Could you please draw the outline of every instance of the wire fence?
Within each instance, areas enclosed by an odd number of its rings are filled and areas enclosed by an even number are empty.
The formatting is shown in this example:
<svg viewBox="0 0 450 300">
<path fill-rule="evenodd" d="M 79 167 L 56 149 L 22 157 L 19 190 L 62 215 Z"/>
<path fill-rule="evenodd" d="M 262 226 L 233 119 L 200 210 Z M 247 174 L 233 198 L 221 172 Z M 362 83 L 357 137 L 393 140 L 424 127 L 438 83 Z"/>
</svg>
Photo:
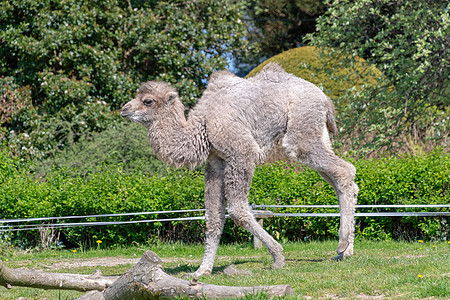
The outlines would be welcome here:
<svg viewBox="0 0 450 300">
<path fill-rule="evenodd" d="M 64 222 L 56 222 L 67 220 L 97 218 L 151 215 L 178 214 L 185 213 L 196 213 L 205 212 L 205 209 L 190 209 L 186 210 L 157 211 L 129 213 L 88 215 L 34 218 L 18 219 L 0 219 L 0 232 L 9 232 L 31 230 L 38 230 L 46 228 L 63 228 L 85 226 L 98 226 L 162 222 L 204 220 L 205 216 L 196 216 L 169 218 L 122 221 L 104 221 Z M 338 209 L 340 205 L 258 205 L 252 204 L 251 207 L 256 215 L 259 217 L 339 217 L 340 213 L 318 213 L 314 212 L 290 213 L 277 213 L 267 209 L 287 208 L 298 209 Z M 446 211 L 407 211 L 397 212 L 390 211 L 386 212 L 356 212 L 355 217 L 402 217 L 406 216 L 421 217 L 444 216 L 450 216 L 450 212 Z M 418 208 L 425 209 L 434 208 L 449 209 L 450 205 L 441 204 L 431 205 L 419 205 L 356 205 L 356 209 L 384 209 L 388 208 L 393 209 L 405 209 Z M 47 223 L 42 223 L 46 221 L 52 221 Z M 32 222 L 42 222 L 38 224 Z"/>
<path fill-rule="evenodd" d="M 439 216 L 450 216 L 450 212 L 445 212 L 435 211 L 433 212 L 369 212 L 355 213 L 355 217 L 395 217 L 412 216 L 416 217 Z M 388 208 L 435 208 L 450 208 L 450 205 L 439 204 L 433 205 L 421 205 L 356 205 L 355 207 L 356 209 L 367 208 L 373 209 Z M 254 205 L 253 203 L 252 208 L 254 209 L 259 208 L 264 210 L 267 208 L 339 208 L 339 205 Z M 341 215 L 338 213 L 272 213 L 269 215 L 276 217 L 338 217 Z"/>
</svg>

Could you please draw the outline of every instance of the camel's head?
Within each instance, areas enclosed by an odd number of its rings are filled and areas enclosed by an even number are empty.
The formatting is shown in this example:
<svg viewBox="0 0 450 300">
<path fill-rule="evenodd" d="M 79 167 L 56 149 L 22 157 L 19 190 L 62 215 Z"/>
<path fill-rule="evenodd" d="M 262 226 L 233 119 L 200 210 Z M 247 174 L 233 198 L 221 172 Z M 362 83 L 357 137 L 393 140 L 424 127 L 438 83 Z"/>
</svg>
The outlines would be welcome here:
<svg viewBox="0 0 450 300">
<path fill-rule="evenodd" d="M 146 125 L 166 116 L 168 112 L 172 112 L 175 110 L 179 110 L 181 104 L 181 112 L 185 109 L 179 100 L 177 90 L 164 82 L 149 81 L 149 82 L 142 83 L 140 88 L 138 91 L 136 98 L 130 101 L 124 105 L 120 114 L 122 116 L 134 122 Z"/>
</svg>

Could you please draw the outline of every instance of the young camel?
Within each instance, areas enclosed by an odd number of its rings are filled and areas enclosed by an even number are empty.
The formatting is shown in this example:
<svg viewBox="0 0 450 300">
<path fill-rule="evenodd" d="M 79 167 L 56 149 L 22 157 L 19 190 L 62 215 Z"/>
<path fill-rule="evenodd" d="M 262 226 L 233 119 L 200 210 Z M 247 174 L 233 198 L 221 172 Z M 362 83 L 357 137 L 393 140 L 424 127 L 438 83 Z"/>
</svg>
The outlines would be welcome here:
<svg viewBox="0 0 450 300">
<path fill-rule="evenodd" d="M 176 167 L 187 166 L 192 168 L 206 162 L 205 178 L 206 236 L 206 246 L 203 261 L 199 268 L 193 275 L 197 277 L 211 273 L 216 253 L 225 222 L 226 204 L 228 204 L 228 213 L 233 220 L 263 242 L 274 259 L 273 269 L 285 266 L 282 246 L 260 226 L 251 213 L 248 202 L 248 195 L 255 166 L 263 162 L 270 151 L 279 140 L 288 156 L 316 170 L 334 189 L 338 198 L 341 212 L 337 260 L 352 255 L 354 238 L 354 214 L 357 198 L 358 188 L 354 181 L 356 170 L 354 166 L 336 156 L 332 150 L 328 131 L 335 133 L 334 108 L 329 98 L 315 85 L 284 71 L 278 64 L 269 63 L 256 76 L 248 79 L 242 79 L 227 71 L 220 71 L 213 74 L 206 90 L 186 119 L 183 106 L 175 89 L 163 82 L 150 81 L 142 84 L 136 98 L 124 105 L 120 115 L 147 127 L 150 144 L 159 159 Z"/>
</svg>

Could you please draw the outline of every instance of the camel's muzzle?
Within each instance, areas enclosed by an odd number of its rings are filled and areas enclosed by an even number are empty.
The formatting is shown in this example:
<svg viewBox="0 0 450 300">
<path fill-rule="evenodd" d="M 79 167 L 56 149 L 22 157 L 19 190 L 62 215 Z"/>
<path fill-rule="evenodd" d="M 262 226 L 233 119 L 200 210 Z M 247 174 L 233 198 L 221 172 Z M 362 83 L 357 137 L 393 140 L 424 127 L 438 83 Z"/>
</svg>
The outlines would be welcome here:
<svg viewBox="0 0 450 300">
<path fill-rule="evenodd" d="M 125 105 L 124 107 L 123 105 L 122 111 L 120 113 L 121 116 L 125 118 L 130 119 L 133 114 L 133 112 L 129 111 L 130 106 L 129 105 Z"/>
</svg>

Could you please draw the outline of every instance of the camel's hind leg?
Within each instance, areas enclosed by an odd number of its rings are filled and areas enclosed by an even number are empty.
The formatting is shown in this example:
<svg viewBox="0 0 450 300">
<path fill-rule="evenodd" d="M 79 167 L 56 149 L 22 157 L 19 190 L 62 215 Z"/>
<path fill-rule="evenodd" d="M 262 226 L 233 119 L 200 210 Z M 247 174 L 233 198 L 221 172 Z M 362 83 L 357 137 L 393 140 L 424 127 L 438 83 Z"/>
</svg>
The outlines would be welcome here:
<svg viewBox="0 0 450 300">
<path fill-rule="evenodd" d="M 354 233 L 355 225 L 354 216 L 357 200 L 358 188 L 355 182 L 356 169 L 353 165 L 336 156 L 332 150 L 329 141 L 328 133 L 325 128 L 322 133 L 305 136 L 295 135 L 295 141 L 299 141 L 299 144 L 294 143 L 292 137 L 287 133 L 283 141 L 283 146 L 287 154 L 302 163 L 318 171 L 321 176 L 329 183 L 330 183 L 335 191 L 339 201 L 340 211 L 339 243 L 337 251 L 338 255 L 334 258 L 339 260 L 353 254 Z"/>
<path fill-rule="evenodd" d="M 225 196 L 228 202 L 228 212 L 230 216 L 236 224 L 242 227 L 251 233 L 265 245 L 275 261 L 272 268 L 282 268 L 285 264 L 285 260 L 283 254 L 283 248 L 270 234 L 266 232 L 256 220 L 249 207 L 248 200 L 249 191 L 254 169 L 253 165 L 249 164 L 247 160 L 244 159 L 240 160 L 232 159 L 227 162 L 224 179 L 225 187 Z"/>
<path fill-rule="evenodd" d="M 220 239 L 225 223 L 225 200 L 223 186 L 224 162 L 217 158 L 212 158 L 207 164 L 205 172 L 205 205 L 206 211 L 205 215 L 206 225 L 206 243 L 204 257 L 201 265 L 197 271 L 192 276 L 197 277 L 204 275 L 208 275 L 212 272 L 214 260 L 219 244 Z"/>
</svg>

